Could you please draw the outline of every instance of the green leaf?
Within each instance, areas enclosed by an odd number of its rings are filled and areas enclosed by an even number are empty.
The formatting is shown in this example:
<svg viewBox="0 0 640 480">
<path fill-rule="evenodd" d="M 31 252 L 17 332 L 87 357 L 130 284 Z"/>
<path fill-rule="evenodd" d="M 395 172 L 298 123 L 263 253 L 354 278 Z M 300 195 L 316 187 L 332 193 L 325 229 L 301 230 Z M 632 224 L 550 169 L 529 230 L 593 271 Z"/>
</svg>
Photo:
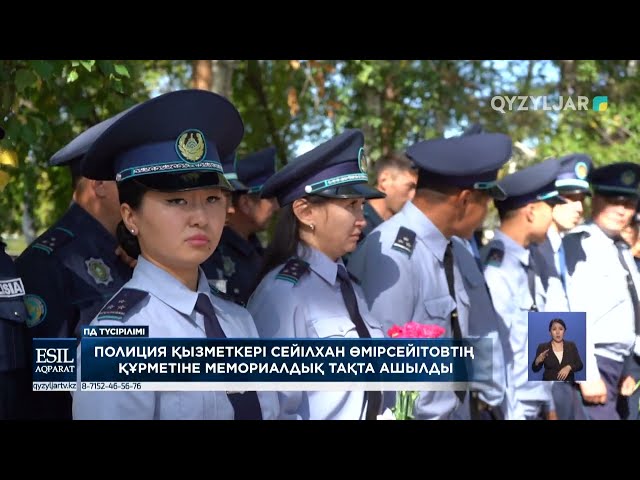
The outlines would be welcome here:
<svg viewBox="0 0 640 480">
<path fill-rule="evenodd" d="M 23 91 L 27 88 L 31 87 L 35 85 L 37 81 L 37 77 L 31 70 L 21 69 L 16 72 L 15 81 L 16 87 L 18 91 Z"/>
<path fill-rule="evenodd" d="M 95 64 L 95 60 L 86 60 L 84 61 L 80 61 L 80 64 L 89 72 L 93 71 L 92 70 L 93 65 Z"/>
<path fill-rule="evenodd" d="M 98 60 L 97 64 L 99 69 L 101 70 L 103 74 L 107 75 L 112 74 L 114 70 L 112 61 L 100 60 Z"/>
<path fill-rule="evenodd" d="M 128 70 L 125 65 L 119 64 L 117 64 L 113 67 L 115 67 L 115 71 L 118 75 L 130 78 L 130 76 Z"/>
<path fill-rule="evenodd" d="M 52 75 L 54 71 L 54 65 L 48 61 L 37 60 L 30 62 L 36 72 L 43 80 L 47 81 Z"/>
<path fill-rule="evenodd" d="M 71 63 L 72 67 L 75 67 L 79 66 L 80 62 L 76 60 L 73 60 Z"/>
<path fill-rule="evenodd" d="M 71 83 L 77 80 L 78 78 L 78 74 L 76 70 L 74 68 L 69 74 L 67 78 L 67 83 Z"/>
</svg>

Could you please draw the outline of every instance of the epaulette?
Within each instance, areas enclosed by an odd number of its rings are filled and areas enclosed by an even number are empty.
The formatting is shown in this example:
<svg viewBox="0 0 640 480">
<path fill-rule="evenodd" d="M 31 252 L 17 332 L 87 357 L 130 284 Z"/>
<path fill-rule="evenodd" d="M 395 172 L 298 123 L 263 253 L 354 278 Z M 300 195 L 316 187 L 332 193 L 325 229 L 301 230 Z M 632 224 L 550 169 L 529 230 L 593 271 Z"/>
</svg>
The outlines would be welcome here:
<svg viewBox="0 0 640 480">
<path fill-rule="evenodd" d="M 127 313 L 149 295 L 148 292 L 140 290 L 127 288 L 122 288 L 97 315 L 97 320 L 115 320 L 122 321 Z"/>
<path fill-rule="evenodd" d="M 306 262 L 298 258 L 290 258 L 284 266 L 275 277 L 277 279 L 284 280 L 289 282 L 293 284 L 297 284 L 300 279 L 309 269 L 309 264 Z"/>
<path fill-rule="evenodd" d="M 75 236 L 73 232 L 63 227 L 55 227 L 38 239 L 39 240 L 30 247 L 32 248 L 44 251 L 49 255 L 58 248 L 70 242 Z"/>
<path fill-rule="evenodd" d="M 394 242 L 391 248 L 406 254 L 411 257 L 413 251 L 415 246 L 416 233 L 413 231 L 405 227 L 399 227 L 398 233 Z"/>
<path fill-rule="evenodd" d="M 245 303 L 240 300 L 236 297 L 230 294 L 223 292 L 220 290 L 215 286 L 210 283 L 209 284 L 211 293 L 216 296 L 225 300 L 230 301 L 244 307 L 246 306 Z"/>
<path fill-rule="evenodd" d="M 486 248 L 481 258 L 482 264 L 485 266 L 499 266 L 502 264 L 504 257 L 504 245 L 500 242 L 491 242 Z"/>
</svg>

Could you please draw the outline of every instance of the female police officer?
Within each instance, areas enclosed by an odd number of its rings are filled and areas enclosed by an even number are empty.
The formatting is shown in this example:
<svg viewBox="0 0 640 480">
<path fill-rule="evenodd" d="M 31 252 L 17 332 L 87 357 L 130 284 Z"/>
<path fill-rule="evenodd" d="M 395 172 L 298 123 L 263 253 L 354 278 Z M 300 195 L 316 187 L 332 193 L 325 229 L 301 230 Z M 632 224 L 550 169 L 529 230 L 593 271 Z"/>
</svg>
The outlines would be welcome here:
<svg viewBox="0 0 640 480">
<path fill-rule="evenodd" d="M 379 198 L 385 195 L 366 185 L 367 179 L 363 146 L 365 136 L 358 130 L 348 130 L 294 160 L 264 183 L 262 194 L 264 198 L 277 197 L 281 210 L 273 240 L 267 250 L 261 280 L 248 305 L 261 337 L 338 338 L 364 338 L 384 336 L 380 326 L 369 314 L 358 286 L 352 283 L 341 260 L 342 256 L 354 250 L 365 223 L 362 210 L 365 198 Z M 380 409 L 382 393 L 355 391 L 329 392 L 296 392 L 279 392 L 281 418 L 314 419 L 375 419 Z"/>
<path fill-rule="evenodd" d="M 107 304 L 93 321 L 93 325 L 148 325 L 150 337 L 256 337 L 257 333 L 252 318 L 246 310 L 211 291 L 206 278 L 199 265 L 210 256 L 218 244 L 225 221 L 227 207 L 223 191 L 231 189 L 223 174 L 219 160 L 239 146 L 244 130 L 240 115 L 231 103 L 219 95 L 199 90 L 183 90 L 159 96 L 135 107 L 120 118 L 95 141 L 85 158 L 84 175 L 89 178 L 104 180 L 116 178 L 123 221 L 119 228 L 119 236 L 130 256 L 139 256 L 132 278 Z M 274 393 L 228 394 L 224 392 L 153 392 L 149 391 L 99 392 L 77 391 L 74 396 L 73 413 L 75 419 L 247 419 L 274 418 L 277 414 L 277 399 Z"/>
</svg>

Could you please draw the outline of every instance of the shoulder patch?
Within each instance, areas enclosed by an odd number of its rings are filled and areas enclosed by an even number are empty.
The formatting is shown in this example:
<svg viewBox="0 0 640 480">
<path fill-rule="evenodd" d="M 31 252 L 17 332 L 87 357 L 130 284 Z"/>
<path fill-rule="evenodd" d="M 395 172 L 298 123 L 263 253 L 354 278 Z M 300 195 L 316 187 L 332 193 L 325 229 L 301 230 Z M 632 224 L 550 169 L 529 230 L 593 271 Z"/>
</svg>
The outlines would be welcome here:
<svg viewBox="0 0 640 480">
<path fill-rule="evenodd" d="M 49 255 L 55 251 L 58 248 L 70 242 L 75 236 L 73 232 L 63 227 L 55 227 L 41 236 L 30 248 L 37 249 L 43 251 Z"/>
<path fill-rule="evenodd" d="M 413 251 L 415 246 L 416 233 L 413 231 L 405 227 L 399 227 L 398 233 L 394 242 L 391 248 L 406 254 L 411 257 Z"/>
<path fill-rule="evenodd" d="M 306 262 L 298 258 L 290 258 L 284 266 L 276 276 L 275 278 L 278 279 L 287 281 L 293 284 L 297 284 L 300 279 L 309 269 L 309 264 Z"/>
<path fill-rule="evenodd" d="M 109 301 L 97 315 L 97 320 L 115 320 L 122 321 L 128 312 L 150 294 L 148 292 L 140 290 L 127 288 L 123 288 Z"/>
<path fill-rule="evenodd" d="M 490 245 L 482 262 L 486 266 L 490 265 L 495 266 L 499 266 L 502 264 L 504 257 L 504 249 L 500 248 L 496 245 Z"/>
<path fill-rule="evenodd" d="M 40 296 L 32 294 L 27 294 L 24 298 L 24 302 L 27 312 L 26 324 L 29 329 L 41 323 L 45 319 L 47 312 L 47 307 L 45 302 Z"/>
</svg>

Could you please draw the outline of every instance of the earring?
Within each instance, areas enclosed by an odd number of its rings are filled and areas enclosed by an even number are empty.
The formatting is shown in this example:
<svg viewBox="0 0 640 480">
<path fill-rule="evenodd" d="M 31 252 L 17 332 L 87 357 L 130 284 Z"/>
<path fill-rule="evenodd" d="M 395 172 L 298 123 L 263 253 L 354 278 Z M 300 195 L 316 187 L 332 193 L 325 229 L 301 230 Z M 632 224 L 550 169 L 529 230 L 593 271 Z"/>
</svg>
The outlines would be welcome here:
<svg viewBox="0 0 640 480">
<path fill-rule="evenodd" d="M 135 229 L 132 228 L 131 231 L 131 233 L 135 235 Z"/>
<path fill-rule="evenodd" d="M 312 233 L 315 229 L 315 225 L 313 224 L 309 224 L 309 227 L 312 231 Z"/>
</svg>

